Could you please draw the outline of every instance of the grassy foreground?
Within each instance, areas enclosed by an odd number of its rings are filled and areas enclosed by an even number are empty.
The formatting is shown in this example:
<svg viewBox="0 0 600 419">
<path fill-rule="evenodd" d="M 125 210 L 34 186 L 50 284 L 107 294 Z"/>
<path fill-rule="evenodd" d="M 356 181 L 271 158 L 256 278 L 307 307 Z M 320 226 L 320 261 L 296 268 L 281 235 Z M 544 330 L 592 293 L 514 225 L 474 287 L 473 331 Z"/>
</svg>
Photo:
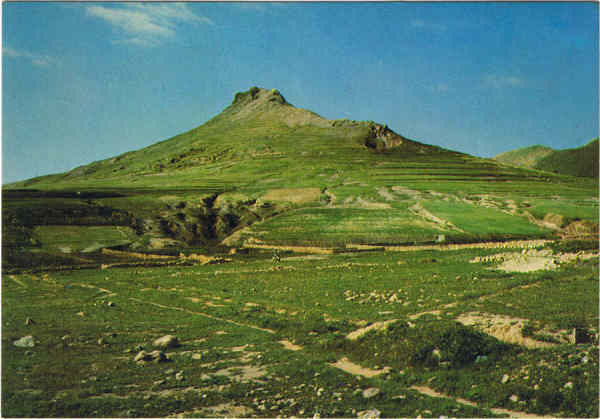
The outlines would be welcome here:
<svg viewBox="0 0 600 419">
<path fill-rule="evenodd" d="M 271 252 L 232 256 L 229 263 L 200 266 L 143 267 L 9 275 L 2 276 L 2 416 L 38 417 L 125 416 L 155 417 L 172 415 L 199 416 L 353 416 L 375 409 L 387 417 L 502 417 L 501 408 L 544 415 L 598 417 L 598 278 L 598 259 L 563 264 L 558 270 L 510 274 L 493 269 L 495 264 L 468 262 L 499 251 L 491 249 L 467 249 L 452 251 L 370 252 L 323 255 L 282 254 L 279 262 L 271 261 Z M 502 341 L 458 321 L 470 312 L 526 320 L 526 333 L 549 345 L 535 348 Z M 134 358 L 142 349 L 151 352 L 155 339 L 168 334 L 177 336 L 181 346 L 165 349 L 167 362 L 134 362 Z M 389 320 L 385 329 L 369 331 L 355 341 L 345 337 L 359 328 Z M 352 374 L 333 365 L 346 360 L 367 369 Z M 577 344 L 559 340 L 576 330 L 588 337 Z M 13 342 L 32 335 L 35 347 L 17 347 Z M 446 398 L 428 396 L 425 388 L 444 394 Z"/>
</svg>

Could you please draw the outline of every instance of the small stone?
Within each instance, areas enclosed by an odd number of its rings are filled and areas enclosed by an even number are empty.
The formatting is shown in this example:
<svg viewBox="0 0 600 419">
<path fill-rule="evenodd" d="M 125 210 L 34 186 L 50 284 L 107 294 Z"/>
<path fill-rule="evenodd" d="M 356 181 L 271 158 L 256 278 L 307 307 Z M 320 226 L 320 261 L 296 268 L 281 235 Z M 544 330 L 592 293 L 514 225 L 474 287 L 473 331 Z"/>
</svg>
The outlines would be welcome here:
<svg viewBox="0 0 600 419">
<path fill-rule="evenodd" d="M 157 347 L 166 348 L 174 348 L 180 346 L 179 342 L 177 337 L 172 335 L 165 335 L 153 341 L 153 346 Z"/>
<path fill-rule="evenodd" d="M 362 391 L 362 394 L 363 398 L 368 399 L 376 396 L 380 393 L 380 389 L 375 387 L 371 387 Z"/>
<path fill-rule="evenodd" d="M 358 412 L 357 417 L 363 419 L 375 419 L 380 418 L 381 413 L 379 410 L 375 409 L 369 409 L 371 410 L 367 410 Z"/>
<path fill-rule="evenodd" d="M 18 340 L 13 342 L 14 346 L 21 347 L 34 347 L 35 343 L 33 338 L 30 334 Z"/>
<path fill-rule="evenodd" d="M 510 377 L 506 374 L 504 374 L 501 380 L 502 385 L 503 384 L 505 384 L 509 381 Z"/>
<path fill-rule="evenodd" d="M 168 359 L 164 352 L 157 350 L 151 352 L 147 352 L 142 349 L 134 358 L 134 362 L 154 362 L 158 363 L 167 361 Z"/>
<path fill-rule="evenodd" d="M 518 402 L 519 401 L 519 397 L 518 396 L 513 394 L 514 395 L 511 395 L 509 399 L 514 403 Z"/>
<path fill-rule="evenodd" d="M 137 362 L 145 360 L 145 359 L 148 354 L 146 351 L 142 350 L 134 357 L 134 361 Z"/>
<path fill-rule="evenodd" d="M 160 380 L 153 382 L 153 387 L 158 387 L 167 383 L 167 381 L 163 379 L 161 380 Z"/>
</svg>

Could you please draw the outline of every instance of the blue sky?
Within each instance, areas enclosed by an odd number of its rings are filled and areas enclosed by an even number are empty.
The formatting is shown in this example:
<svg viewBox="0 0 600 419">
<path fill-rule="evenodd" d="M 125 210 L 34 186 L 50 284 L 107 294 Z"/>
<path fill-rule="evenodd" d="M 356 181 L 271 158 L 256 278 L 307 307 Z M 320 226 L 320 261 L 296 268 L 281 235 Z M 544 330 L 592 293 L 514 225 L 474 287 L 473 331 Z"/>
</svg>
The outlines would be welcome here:
<svg viewBox="0 0 600 419">
<path fill-rule="evenodd" d="M 527 145 L 542 144 L 560 149 L 581 146 L 598 135 L 598 3 L 152 3 L 3 3 L 2 164 L 3 183 L 69 170 L 77 166 L 149 145 L 200 125 L 223 110 L 232 100 L 235 92 L 255 86 L 279 89 L 289 102 L 327 117 L 377 121 L 412 139 L 484 157 Z"/>
</svg>

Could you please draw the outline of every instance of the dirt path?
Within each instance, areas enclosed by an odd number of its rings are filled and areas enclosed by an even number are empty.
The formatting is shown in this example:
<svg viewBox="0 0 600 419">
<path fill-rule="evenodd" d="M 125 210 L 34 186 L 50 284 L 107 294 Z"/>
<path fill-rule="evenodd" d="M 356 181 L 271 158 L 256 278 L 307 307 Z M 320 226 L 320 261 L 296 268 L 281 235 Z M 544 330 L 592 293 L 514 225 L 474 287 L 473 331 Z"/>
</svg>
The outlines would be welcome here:
<svg viewBox="0 0 600 419">
<path fill-rule="evenodd" d="M 415 215 L 423 218 L 427 221 L 431 223 L 438 228 L 445 230 L 452 230 L 464 233 L 464 230 L 459 228 L 449 221 L 443 219 L 438 217 L 427 210 L 418 202 L 408 209 Z"/>
<path fill-rule="evenodd" d="M 379 375 L 384 374 L 390 371 L 389 366 L 379 370 L 375 370 L 363 367 L 357 364 L 352 363 L 348 358 L 344 357 L 335 363 L 329 364 L 334 367 L 342 370 L 353 375 L 359 375 L 368 378 L 374 377 Z"/>
<path fill-rule="evenodd" d="M 273 245 L 246 241 L 243 245 L 243 247 L 248 248 L 271 249 L 286 251 L 290 251 L 298 253 L 321 254 L 333 254 L 335 249 L 329 248 L 325 248 L 306 246 L 295 246 Z"/>
<path fill-rule="evenodd" d="M 13 280 L 13 281 L 19 285 L 24 288 L 28 288 L 27 286 L 14 275 L 9 275 L 9 278 Z"/>
<path fill-rule="evenodd" d="M 235 321 L 214 316 L 206 313 L 198 312 L 175 306 L 169 306 L 157 303 L 147 301 L 132 297 L 129 297 L 130 300 L 138 302 L 142 304 L 152 305 L 160 308 L 181 311 L 189 314 L 196 315 L 215 320 L 228 323 L 240 327 L 249 328 L 273 334 L 277 333 L 274 330 L 260 327 Z"/>
<path fill-rule="evenodd" d="M 470 406 L 477 407 L 479 406 L 476 403 L 462 398 L 455 398 L 451 396 L 440 393 L 428 387 L 424 386 L 411 386 L 410 389 L 414 390 L 420 393 L 431 397 L 442 398 L 446 398 L 454 400 L 459 403 Z M 496 414 L 507 414 L 511 417 L 516 418 L 549 418 L 552 416 L 542 416 L 530 413 L 519 411 L 514 411 L 506 409 L 500 408 L 489 408 L 489 410 Z"/>
<path fill-rule="evenodd" d="M 350 340 L 356 340 L 360 338 L 368 333 L 373 330 L 377 331 L 386 329 L 389 325 L 394 323 L 398 321 L 397 319 L 392 319 L 386 321 L 373 323 L 369 326 L 355 330 L 347 335 L 346 338 Z"/>
<path fill-rule="evenodd" d="M 323 194 L 325 194 L 329 199 L 327 206 L 327 207 L 331 208 L 334 207 L 337 200 L 337 197 L 331 192 L 326 188 L 323 190 Z"/>
<path fill-rule="evenodd" d="M 273 330 L 239 322 L 214 316 L 206 313 L 189 310 L 181 307 L 173 306 L 169 306 L 140 299 L 135 297 L 131 297 L 128 299 L 143 304 L 152 305 L 160 308 L 181 311 L 189 314 L 201 316 L 206 318 L 231 324 L 240 327 L 249 328 L 273 334 L 277 333 Z M 112 296 L 116 296 L 117 294 L 110 290 L 92 285 L 76 283 L 72 284 L 86 288 L 95 289 L 107 293 Z"/>
</svg>

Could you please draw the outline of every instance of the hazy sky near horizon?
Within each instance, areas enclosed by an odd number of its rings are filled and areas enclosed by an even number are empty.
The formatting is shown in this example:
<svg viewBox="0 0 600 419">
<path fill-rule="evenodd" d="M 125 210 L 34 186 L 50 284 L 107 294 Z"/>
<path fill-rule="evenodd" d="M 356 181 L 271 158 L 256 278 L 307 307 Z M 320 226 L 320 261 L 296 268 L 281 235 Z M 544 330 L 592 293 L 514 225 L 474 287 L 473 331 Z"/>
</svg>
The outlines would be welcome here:
<svg viewBox="0 0 600 419">
<path fill-rule="evenodd" d="M 582 146 L 598 135 L 598 3 L 142 3 L 2 3 L 2 167 L 3 183 L 69 170 L 77 166 L 138 149 L 201 125 L 229 105 L 235 93 L 255 86 L 279 89 L 290 103 L 332 119 L 345 118 L 383 122 L 398 133 L 415 140 L 485 157 L 537 143 L 560 149 Z"/>
</svg>

